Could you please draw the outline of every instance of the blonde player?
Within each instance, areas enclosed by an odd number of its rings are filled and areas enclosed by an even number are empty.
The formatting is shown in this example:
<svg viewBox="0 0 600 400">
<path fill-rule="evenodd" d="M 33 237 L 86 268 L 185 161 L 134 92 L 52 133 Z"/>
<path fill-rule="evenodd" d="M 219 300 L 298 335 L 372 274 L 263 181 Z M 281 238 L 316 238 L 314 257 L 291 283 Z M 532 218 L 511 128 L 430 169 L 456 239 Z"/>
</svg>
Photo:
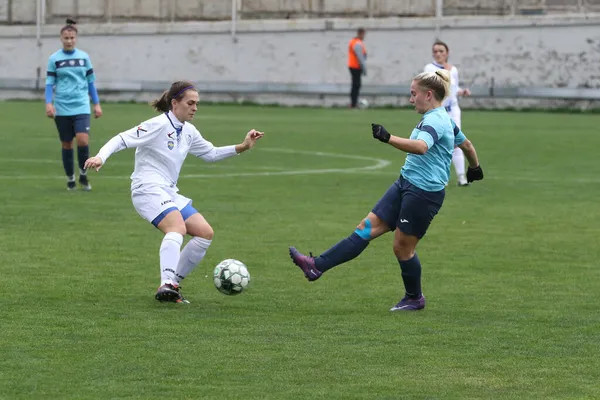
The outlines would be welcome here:
<svg viewBox="0 0 600 400">
<path fill-rule="evenodd" d="M 425 66 L 424 72 L 434 72 L 440 69 L 445 69 L 450 71 L 451 83 L 451 92 L 444 102 L 443 105 L 457 126 L 462 129 L 461 118 L 461 110 L 458 103 L 458 96 L 469 96 L 471 93 L 468 88 L 462 89 L 459 85 L 458 69 L 454 66 L 448 63 L 449 51 L 447 44 L 441 41 L 436 41 L 433 45 L 432 49 L 434 61 Z M 465 173 L 465 163 L 463 151 L 458 147 L 454 147 L 452 161 L 456 172 L 459 186 L 467 186 L 468 184 Z"/>
<path fill-rule="evenodd" d="M 102 147 L 97 155 L 87 160 L 85 164 L 86 169 L 94 168 L 98 171 L 112 154 L 127 148 L 136 148 L 134 169 L 131 179 L 132 202 L 140 216 L 150 222 L 165 234 L 159 250 L 161 283 L 155 296 L 156 300 L 181 303 L 188 303 L 180 293 L 180 283 L 200 262 L 204 257 L 213 237 L 213 229 L 205 219 L 192 205 L 192 201 L 178 193 L 177 182 L 182 165 L 188 153 L 212 163 L 236 155 L 252 148 L 264 134 L 253 129 L 249 131 L 241 144 L 221 147 L 216 147 L 210 142 L 203 138 L 199 131 L 189 123 L 195 116 L 199 95 L 193 84 L 187 81 L 177 81 L 151 105 L 161 114 L 115 136 Z M 186 234 L 193 237 L 181 251 L 183 239 Z"/>
</svg>

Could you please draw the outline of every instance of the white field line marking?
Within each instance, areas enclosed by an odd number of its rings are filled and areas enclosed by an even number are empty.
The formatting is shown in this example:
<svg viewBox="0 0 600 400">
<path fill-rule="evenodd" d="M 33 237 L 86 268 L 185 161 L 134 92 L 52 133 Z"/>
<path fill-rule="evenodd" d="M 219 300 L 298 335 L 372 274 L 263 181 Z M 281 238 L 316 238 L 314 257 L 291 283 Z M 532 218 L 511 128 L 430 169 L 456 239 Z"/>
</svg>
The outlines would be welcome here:
<svg viewBox="0 0 600 400">
<path fill-rule="evenodd" d="M 300 150 L 286 149 L 262 148 L 261 151 L 294 154 L 300 154 L 312 156 L 349 159 L 374 162 L 374 164 L 361 167 L 315 169 L 281 170 L 277 167 L 263 167 L 271 170 L 270 171 L 256 172 L 221 173 L 209 174 L 182 174 L 179 178 L 213 178 L 236 177 L 272 176 L 295 175 L 324 174 L 337 173 L 362 173 L 368 171 L 375 171 L 389 166 L 391 162 L 387 160 L 363 156 L 333 153 L 304 151 Z M 5 180 L 34 179 L 65 179 L 64 176 L 28 175 L 0 175 L 0 179 Z M 102 179 L 122 179 L 129 178 L 129 175 L 124 176 L 98 175 Z M 37 160 L 43 163 L 60 164 L 60 160 Z M 18 159 L 12 161 L 19 162 L 37 162 L 36 159 Z M 10 159 L 2 159 L 2 161 L 7 161 Z M 131 165 L 133 162 L 126 164 Z"/>
</svg>

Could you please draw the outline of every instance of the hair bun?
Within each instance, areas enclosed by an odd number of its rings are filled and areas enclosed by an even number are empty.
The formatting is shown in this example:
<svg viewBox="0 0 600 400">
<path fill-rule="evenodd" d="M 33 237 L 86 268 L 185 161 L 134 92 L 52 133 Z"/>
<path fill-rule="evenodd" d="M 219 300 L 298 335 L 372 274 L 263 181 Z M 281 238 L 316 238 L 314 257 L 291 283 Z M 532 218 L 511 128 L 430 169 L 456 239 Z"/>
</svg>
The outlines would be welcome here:
<svg viewBox="0 0 600 400">
<path fill-rule="evenodd" d="M 66 20 L 66 24 L 71 25 L 75 25 L 76 23 L 76 21 L 70 18 L 67 18 Z"/>
</svg>

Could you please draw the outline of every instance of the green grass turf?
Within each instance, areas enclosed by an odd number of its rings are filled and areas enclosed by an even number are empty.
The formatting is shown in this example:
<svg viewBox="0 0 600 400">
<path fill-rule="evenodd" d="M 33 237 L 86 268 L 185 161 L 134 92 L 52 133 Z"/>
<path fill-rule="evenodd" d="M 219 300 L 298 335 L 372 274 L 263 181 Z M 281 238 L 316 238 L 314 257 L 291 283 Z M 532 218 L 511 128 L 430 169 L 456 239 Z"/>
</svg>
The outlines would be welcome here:
<svg viewBox="0 0 600 400">
<path fill-rule="evenodd" d="M 392 133 L 407 136 L 420 118 L 410 110 L 343 110 L 202 106 L 194 123 L 216 145 L 238 143 L 251 127 L 267 133 L 253 152 L 211 165 L 190 157 L 183 168 L 179 188 L 212 224 L 217 234 L 205 260 L 185 282 L 184 291 L 192 305 L 159 304 L 153 297 L 159 279 L 158 256 L 161 235 L 137 215 L 130 202 L 129 181 L 134 155 L 130 149 L 114 155 L 99 174 L 91 173 L 92 193 L 66 192 L 55 126 L 38 103 L 0 102 L 2 126 L 0 153 L 0 399 L 162 398 L 327 399 L 586 399 L 600 398 L 600 264 L 600 165 L 600 116 L 557 114 L 464 111 L 463 128 L 479 152 L 486 179 L 466 189 L 449 185 L 445 203 L 417 250 L 424 267 L 423 286 L 429 303 L 423 312 L 392 314 L 387 310 L 402 297 L 401 273 L 393 255 L 391 234 L 374 241 L 358 259 L 328 272 L 320 281 L 309 284 L 287 257 L 288 244 L 318 254 L 349 234 L 397 176 L 406 155 L 371 138 L 370 122 L 384 123 Z M 92 122 L 92 155 L 108 138 L 154 115 L 147 105 L 105 104 L 105 117 Z M 245 261 L 252 276 L 251 289 L 236 298 L 222 295 L 212 286 L 212 268 L 225 257 Z"/>
</svg>

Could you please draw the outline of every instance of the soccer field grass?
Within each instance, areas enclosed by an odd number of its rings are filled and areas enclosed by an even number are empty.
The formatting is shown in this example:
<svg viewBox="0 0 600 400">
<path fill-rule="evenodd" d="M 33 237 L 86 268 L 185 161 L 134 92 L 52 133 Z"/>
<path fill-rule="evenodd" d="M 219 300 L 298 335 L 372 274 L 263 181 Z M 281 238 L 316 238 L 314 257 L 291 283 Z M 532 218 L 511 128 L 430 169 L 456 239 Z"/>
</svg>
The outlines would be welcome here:
<svg viewBox="0 0 600 400">
<path fill-rule="evenodd" d="M 56 130 L 39 102 L 1 102 L 0 193 L 0 399 L 153 399 L 161 397 L 196 399 L 400 399 L 600 399 L 600 195 L 600 115 L 586 115 L 464 111 L 463 128 L 478 150 L 486 179 L 466 188 L 456 187 L 454 176 L 447 190 L 445 203 L 417 250 L 423 265 L 423 288 L 429 304 L 421 313 L 389 313 L 403 293 L 400 270 L 392 251 L 391 234 L 374 241 L 360 257 L 325 274 L 320 280 L 309 284 L 288 258 L 288 245 L 318 254 L 350 234 L 397 176 L 406 155 L 371 138 L 370 122 L 383 123 L 392 133 L 406 137 L 421 118 L 411 110 L 298 109 L 224 106 L 202 106 L 194 123 L 207 139 L 218 145 L 238 143 L 251 127 L 265 131 L 265 136 L 251 152 L 211 165 L 190 156 L 183 168 L 179 188 L 215 228 L 215 238 L 203 263 L 184 281 L 183 290 L 191 305 L 161 304 L 152 298 L 159 282 L 158 251 L 162 235 L 138 216 L 130 202 L 129 177 L 133 167 L 133 150 L 125 150 L 113 156 L 99 173 L 90 173 L 93 192 L 66 192 Z M 147 105 L 105 104 L 103 118 L 92 121 L 91 154 L 95 153 L 111 136 L 155 115 Z M 214 288 L 211 277 L 214 266 L 225 257 L 245 261 L 253 278 L 249 290 L 238 297 L 223 296 Z"/>
</svg>

